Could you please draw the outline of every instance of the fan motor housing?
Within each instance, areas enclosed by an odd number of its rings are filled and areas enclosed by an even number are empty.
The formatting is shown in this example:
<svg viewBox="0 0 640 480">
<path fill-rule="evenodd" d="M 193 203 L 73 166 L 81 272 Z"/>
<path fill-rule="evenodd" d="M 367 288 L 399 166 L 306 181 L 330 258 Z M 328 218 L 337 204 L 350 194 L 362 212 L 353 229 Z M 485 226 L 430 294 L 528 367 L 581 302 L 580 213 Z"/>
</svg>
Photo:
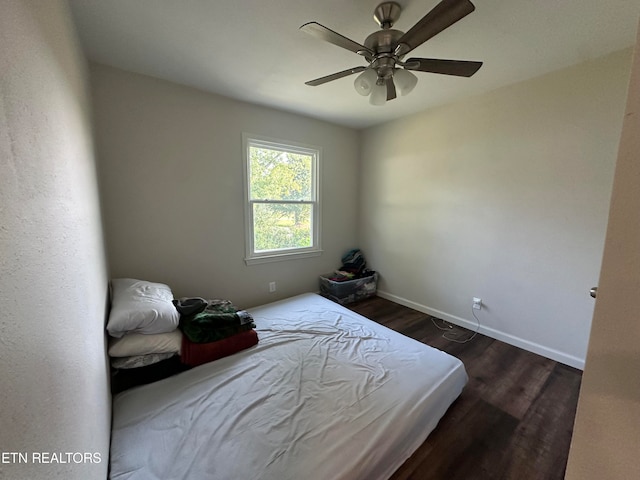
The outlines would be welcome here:
<svg viewBox="0 0 640 480">
<path fill-rule="evenodd" d="M 373 51 L 376 55 L 386 53 L 393 54 L 400 38 L 404 35 L 404 32 L 393 29 L 386 29 L 384 30 L 377 31 L 371 34 L 365 39 L 364 46 Z M 365 56 L 370 63 L 374 57 Z"/>
</svg>

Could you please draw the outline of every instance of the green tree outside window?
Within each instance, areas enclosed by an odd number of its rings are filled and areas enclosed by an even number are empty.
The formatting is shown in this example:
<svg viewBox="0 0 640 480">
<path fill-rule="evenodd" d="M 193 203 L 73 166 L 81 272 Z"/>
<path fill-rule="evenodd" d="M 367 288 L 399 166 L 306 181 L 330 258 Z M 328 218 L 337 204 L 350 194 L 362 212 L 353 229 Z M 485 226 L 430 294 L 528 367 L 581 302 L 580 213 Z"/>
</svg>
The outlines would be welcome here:
<svg viewBox="0 0 640 480">
<path fill-rule="evenodd" d="M 314 202 L 313 179 L 313 155 L 261 147 L 249 146 L 249 164 L 250 178 L 249 184 L 253 218 L 253 233 L 254 251 L 260 252 L 310 247 L 313 247 L 313 214 Z"/>
</svg>

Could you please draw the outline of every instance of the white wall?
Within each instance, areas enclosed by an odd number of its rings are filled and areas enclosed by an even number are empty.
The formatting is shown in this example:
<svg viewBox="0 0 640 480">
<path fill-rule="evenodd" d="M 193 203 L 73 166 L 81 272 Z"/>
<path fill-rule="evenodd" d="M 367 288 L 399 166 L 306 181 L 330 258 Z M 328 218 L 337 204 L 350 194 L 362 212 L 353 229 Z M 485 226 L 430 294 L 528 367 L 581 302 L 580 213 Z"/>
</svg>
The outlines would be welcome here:
<svg viewBox="0 0 640 480">
<path fill-rule="evenodd" d="M 615 159 L 621 127 L 631 54 L 627 50 L 483 95 L 366 130 L 363 135 L 361 159 L 362 182 L 360 237 L 364 251 L 381 275 L 380 290 L 388 298 L 463 325 L 470 326 L 472 296 L 481 297 L 486 307 L 479 315 L 484 333 L 577 367 L 583 367 L 593 307 L 588 291 L 598 280 Z"/>
<path fill-rule="evenodd" d="M 168 283 L 176 296 L 202 296 L 208 298 L 227 298 L 244 308 L 318 288 L 318 275 L 339 267 L 342 253 L 355 246 L 357 225 L 359 135 L 357 131 L 312 119 L 240 102 L 171 83 L 101 65 L 92 65 L 91 72 L 100 178 L 103 192 L 106 240 L 113 277 L 128 276 Z M 242 132 L 322 147 L 322 257 L 245 266 Z M 268 294 L 269 281 L 277 282 L 277 293 Z"/>
<path fill-rule="evenodd" d="M 586 364 L 581 389 L 566 476 L 567 480 L 632 479 L 640 478 L 640 356 L 640 305 L 637 300 L 640 289 L 640 151 L 640 34 L 636 46 L 636 52 L 612 194 L 605 248 Z"/>
<path fill-rule="evenodd" d="M 65 1 L 5 0 L 0 5 L 0 437 L 0 452 L 26 454 L 27 463 L 11 463 L 11 457 L 3 457 L 0 467 L 0 479 L 83 479 L 106 478 L 110 432 L 110 400 L 104 337 L 107 280 L 89 115 L 86 66 L 78 46 Z M 98 453 L 102 463 L 34 464 L 32 455 L 43 452 Z"/>
</svg>

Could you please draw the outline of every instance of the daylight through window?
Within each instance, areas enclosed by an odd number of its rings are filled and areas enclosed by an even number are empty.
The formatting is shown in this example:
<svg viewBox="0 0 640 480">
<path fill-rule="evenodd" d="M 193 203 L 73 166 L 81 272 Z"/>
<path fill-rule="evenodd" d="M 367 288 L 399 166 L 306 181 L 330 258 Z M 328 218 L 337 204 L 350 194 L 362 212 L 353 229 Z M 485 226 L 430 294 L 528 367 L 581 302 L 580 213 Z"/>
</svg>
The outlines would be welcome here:
<svg viewBox="0 0 640 480">
<path fill-rule="evenodd" d="M 294 256 L 319 254 L 319 238 L 318 166 L 320 153 L 318 149 L 250 137 L 245 136 L 246 207 L 247 225 L 247 264 L 290 258 Z"/>
</svg>

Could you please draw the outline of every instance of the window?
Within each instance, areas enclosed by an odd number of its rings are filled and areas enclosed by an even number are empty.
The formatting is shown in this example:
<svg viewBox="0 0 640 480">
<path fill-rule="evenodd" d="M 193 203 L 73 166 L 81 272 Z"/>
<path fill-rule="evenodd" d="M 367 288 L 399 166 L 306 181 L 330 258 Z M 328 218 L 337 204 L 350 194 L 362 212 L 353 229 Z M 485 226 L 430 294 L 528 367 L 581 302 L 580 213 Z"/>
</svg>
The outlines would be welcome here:
<svg viewBox="0 0 640 480">
<path fill-rule="evenodd" d="M 245 179 L 246 261 L 247 265 L 286 259 L 320 255 L 319 209 L 318 186 L 320 155 L 319 148 L 311 147 L 252 136 L 245 134 L 243 138 L 245 161 Z"/>
</svg>

